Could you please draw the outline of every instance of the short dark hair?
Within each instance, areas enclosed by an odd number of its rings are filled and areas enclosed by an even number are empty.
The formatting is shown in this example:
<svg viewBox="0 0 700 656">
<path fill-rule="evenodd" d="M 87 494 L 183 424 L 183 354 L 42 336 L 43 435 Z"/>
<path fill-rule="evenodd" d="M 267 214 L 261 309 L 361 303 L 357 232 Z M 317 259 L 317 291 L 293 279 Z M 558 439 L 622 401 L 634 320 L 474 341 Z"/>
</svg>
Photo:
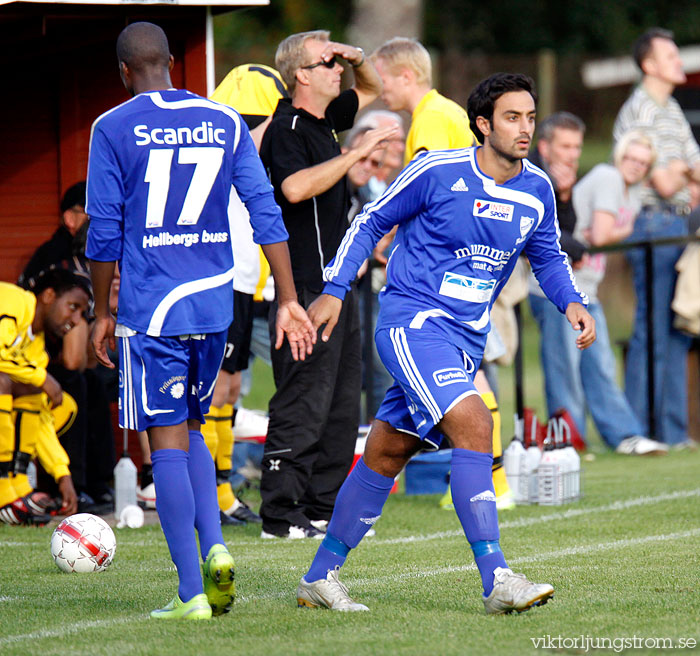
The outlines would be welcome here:
<svg viewBox="0 0 700 656">
<path fill-rule="evenodd" d="M 509 92 L 528 91 L 536 104 L 537 98 L 533 79 L 525 75 L 509 73 L 496 73 L 478 84 L 470 94 L 467 104 L 467 111 L 470 123 L 470 128 L 481 144 L 484 142 L 484 136 L 476 125 L 476 119 L 480 116 L 486 118 L 493 127 L 493 114 L 495 103 L 502 95 Z"/>
<path fill-rule="evenodd" d="M 579 132 L 585 135 L 586 126 L 582 119 L 572 113 L 564 111 L 559 111 L 550 115 L 540 122 L 538 129 L 538 134 L 539 138 L 546 142 L 550 142 L 553 138 L 555 129 L 566 129 Z"/>
<path fill-rule="evenodd" d="M 92 302 L 92 294 L 90 282 L 86 276 L 74 272 L 67 269 L 59 268 L 51 268 L 42 272 L 35 278 L 29 279 L 28 284 L 29 291 L 38 296 L 45 290 L 50 288 L 54 290 L 57 296 L 60 296 L 74 288 L 81 288 Z"/>
<path fill-rule="evenodd" d="M 169 68 L 170 51 L 167 37 L 162 29 L 153 23 L 145 22 L 135 22 L 123 29 L 118 38 L 116 46 L 118 61 L 123 62 L 130 68 L 139 71 L 154 67 Z"/>
<path fill-rule="evenodd" d="M 62 215 L 67 210 L 77 205 L 78 206 L 85 208 L 86 200 L 86 183 L 84 180 L 73 185 L 64 193 L 60 205 L 60 211 Z"/>
<path fill-rule="evenodd" d="M 657 27 L 653 27 L 642 34 L 635 42 L 633 48 L 633 57 L 639 69 L 643 72 L 642 65 L 643 61 L 650 55 L 652 48 L 652 41 L 656 38 L 666 39 L 674 41 L 674 34 L 672 31 Z"/>
</svg>

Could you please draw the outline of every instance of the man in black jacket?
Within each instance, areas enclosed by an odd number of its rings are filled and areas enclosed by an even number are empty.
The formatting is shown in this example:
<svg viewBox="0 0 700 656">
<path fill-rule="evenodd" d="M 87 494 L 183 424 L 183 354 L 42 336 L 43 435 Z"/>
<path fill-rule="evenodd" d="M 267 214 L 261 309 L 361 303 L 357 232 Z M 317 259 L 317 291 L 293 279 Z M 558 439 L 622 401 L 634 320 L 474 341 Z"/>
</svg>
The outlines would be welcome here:
<svg viewBox="0 0 700 656">
<path fill-rule="evenodd" d="M 44 270 L 55 267 L 66 267 L 84 275 L 88 274 L 84 254 L 88 223 L 88 216 L 85 212 L 86 194 L 86 184 L 84 180 L 70 187 L 63 195 L 60 206 L 61 224 L 50 239 L 42 244 L 35 252 L 19 278 L 18 282 L 20 286 L 32 288 L 31 280 Z"/>
<path fill-rule="evenodd" d="M 345 175 L 351 166 L 369 155 L 382 140 L 395 137 L 396 128 L 368 130 L 349 151 L 342 153 L 336 134 L 350 128 L 357 112 L 375 99 L 381 91 L 381 80 L 361 49 L 329 40 L 326 30 L 290 35 L 278 47 L 275 63 L 292 97 L 280 101 L 261 144 L 261 157 L 269 173 L 289 236 L 288 244 L 299 303 L 306 307 L 319 295 L 323 287 L 322 272 L 335 253 L 348 226 L 349 193 Z M 317 343 L 312 355 L 302 362 L 294 362 L 286 345 L 271 354 L 277 391 L 270 402 L 270 420 L 262 465 L 263 473 L 261 482 L 263 537 L 322 537 L 323 527 L 331 515 L 336 495 L 351 465 L 359 420 L 361 377 L 360 326 L 355 295 L 351 294 L 330 341 Z M 354 78 L 353 88 L 341 92 L 341 59 L 350 64 Z"/>
</svg>

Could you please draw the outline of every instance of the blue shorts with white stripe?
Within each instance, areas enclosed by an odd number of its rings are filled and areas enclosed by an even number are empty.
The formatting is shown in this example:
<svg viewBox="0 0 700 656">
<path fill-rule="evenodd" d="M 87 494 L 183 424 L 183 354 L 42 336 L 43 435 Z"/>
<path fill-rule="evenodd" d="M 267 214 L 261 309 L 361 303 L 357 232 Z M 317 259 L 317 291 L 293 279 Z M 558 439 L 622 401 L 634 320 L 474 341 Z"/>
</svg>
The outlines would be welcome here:
<svg viewBox="0 0 700 656">
<path fill-rule="evenodd" d="M 210 407 L 212 394 L 224 353 L 227 331 L 217 333 L 176 337 L 154 337 L 139 333 L 119 338 L 119 420 L 122 427 L 137 430 L 145 430 L 152 426 L 173 426 L 190 419 L 202 422 Z"/>
<path fill-rule="evenodd" d="M 438 448 L 443 438 L 442 434 L 436 427 L 446 413 L 465 397 L 478 393 L 474 384 L 474 378 L 482 357 L 483 351 L 468 353 L 449 343 L 442 333 L 432 332 L 426 323 L 421 329 L 399 327 L 378 329 L 375 336 L 379 356 L 396 383 L 389 388 L 376 415 L 377 419 L 384 421 L 400 431 L 415 435 L 425 442 L 425 448 Z"/>
</svg>

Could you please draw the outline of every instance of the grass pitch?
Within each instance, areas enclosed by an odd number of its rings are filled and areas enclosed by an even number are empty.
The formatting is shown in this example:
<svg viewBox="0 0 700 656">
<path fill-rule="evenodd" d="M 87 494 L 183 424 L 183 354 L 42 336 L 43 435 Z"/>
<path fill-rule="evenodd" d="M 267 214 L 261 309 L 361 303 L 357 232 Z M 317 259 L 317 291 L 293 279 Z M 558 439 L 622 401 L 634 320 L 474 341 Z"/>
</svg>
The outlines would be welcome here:
<svg viewBox="0 0 700 656">
<path fill-rule="evenodd" d="M 118 548 L 113 566 L 103 574 L 61 574 L 50 558 L 49 543 L 53 525 L 41 529 L 0 527 L 0 655 L 218 654 L 527 654 L 558 646 L 557 653 L 585 653 L 587 638 L 590 652 L 611 653 L 626 644 L 641 646 L 625 653 L 668 653 L 660 644 L 682 646 L 700 640 L 700 451 L 645 459 L 604 454 L 585 464 L 585 499 L 561 507 L 520 507 L 501 515 L 502 545 L 510 566 L 536 581 L 552 582 L 556 597 L 547 605 L 516 616 L 484 616 L 478 574 L 454 512 L 438 510 L 436 496 L 391 495 L 374 538 L 366 539 L 352 554 L 342 574 L 353 596 L 369 606 L 372 612 L 347 614 L 296 608 L 295 588 L 317 548 L 317 541 L 260 540 L 257 527 L 224 528 L 225 538 L 237 561 L 238 599 L 231 613 L 208 622 L 154 622 L 147 617 L 150 610 L 169 601 L 178 583 L 159 526 L 116 530 Z M 698 653 L 695 647 L 680 653 Z M 592 644 L 611 648 L 594 650 Z"/>
</svg>

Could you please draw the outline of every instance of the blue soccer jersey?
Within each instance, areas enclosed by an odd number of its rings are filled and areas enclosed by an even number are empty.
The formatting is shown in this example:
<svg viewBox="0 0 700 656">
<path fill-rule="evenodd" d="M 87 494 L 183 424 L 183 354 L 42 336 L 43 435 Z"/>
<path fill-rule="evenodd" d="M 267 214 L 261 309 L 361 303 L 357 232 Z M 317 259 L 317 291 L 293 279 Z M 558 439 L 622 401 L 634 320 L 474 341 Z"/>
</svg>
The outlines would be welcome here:
<svg viewBox="0 0 700 656">
<path fill-rule="evenodd" d="M 398 224 L 395 246 L 387 267 L 387 284 L 380 296 L 381 307 L 376 330 L 398 326 L 421 329 L 428 321 L 431 329 L 440 331 L 456 346 L 468 352 L 483 349 L 490 326 L 490 309 L 513 269 L 521 251 L 525 252 L 546 295 L 563 313 L 570 302 L 587 303 L 587 298 L 577 290 L 567 258 L 560 249 L 554 194 L 550 181 L 542 171 L 524 159 L 520 174 L 500 185 L 480 171 L 476 159 L 477 148 L 427 152 L 410 163 L 384 194 L 354 219 L 334 259 L 324 271 L 325 292 L 343 298 L 360 265 L 380 238 Z"/>
<path fill-rule="evenodd" d="M 232 184 L 247 207 L 256 244 L 283 242 L 288 236 L 270 184 L 246 126 L 237 111 L 183 90 L 171 89 L 140 94 L 99 117 L 93 125 L 90 142 L 86 208 L 90 221 L 86 255 L 96 261 L 119 261 L 121 276 L 118 321 L 132 330 L 154 336 L 223 332 L 232 321 L 233 275 L 232 231 L 228 211 Z"/>
</svg>

